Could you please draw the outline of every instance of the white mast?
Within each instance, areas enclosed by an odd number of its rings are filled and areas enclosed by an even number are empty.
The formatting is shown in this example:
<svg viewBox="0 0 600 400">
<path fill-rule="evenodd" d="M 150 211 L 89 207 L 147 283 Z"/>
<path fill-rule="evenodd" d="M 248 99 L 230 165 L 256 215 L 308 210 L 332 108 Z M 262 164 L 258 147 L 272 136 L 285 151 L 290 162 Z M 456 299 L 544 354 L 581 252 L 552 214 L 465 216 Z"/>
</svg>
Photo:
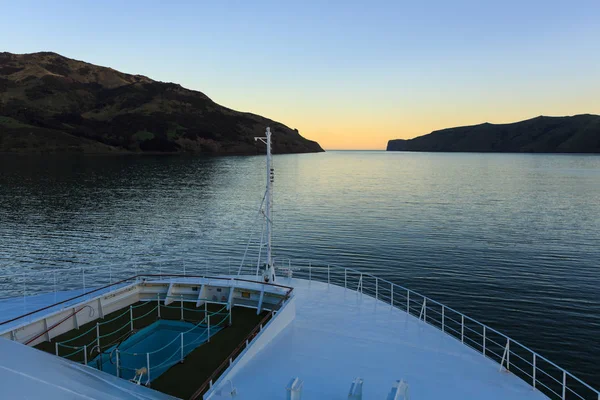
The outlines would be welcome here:
<svg viewBox="0 0 600 400">
<path fill-rule="evenodd" d="M 266 129 L 266 137 L 255 137 L 255 141 L 259 140 L 266 144 L 267 148 L 267 155 L 266 166 L 267 178 L 265 198 L 266 202 L 266 210 L 262 213 L 265 215 L 266 223 L 267 249 L 267 260 L 263 275 L 265 282 L 275 282 L 275 272 L 273 264 L 272 251 L 272 209 L 273 199 L 272 186 L 274 178 L 274 171 L 272 167 L 271 138 L 271 132 L 269 126 Z"/>
</svg>

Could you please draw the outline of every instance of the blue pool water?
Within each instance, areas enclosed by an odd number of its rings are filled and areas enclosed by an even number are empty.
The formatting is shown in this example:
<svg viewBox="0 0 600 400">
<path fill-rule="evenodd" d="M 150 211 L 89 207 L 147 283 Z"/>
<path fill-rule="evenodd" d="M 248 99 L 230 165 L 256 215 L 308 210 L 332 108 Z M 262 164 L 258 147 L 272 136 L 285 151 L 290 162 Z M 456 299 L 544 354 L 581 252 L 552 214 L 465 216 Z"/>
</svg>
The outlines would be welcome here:
<svg viewBox="0 0 600 400">
<path fill-rule="evenodd" d="M 159 320 L 135 333 L 120 344 L 112 347 L 87 364 L 111 374 L 116 375 L 117 360 L 116 347 L 118 346 L 119 355 L 120 377 L 127 379 L 133 379 L 137 369 L 145 368 L 150 370 L 150 381 L 154 380 L 198 347 L 208 340 L 208 330 L 206 325 L 197 325 L 183 321 Z M 210 337 L 219 331 L 221 327 L 210 327 Z M 142 383 L 147 382 L 147 374 L 142 377 Z"/>
</svg>

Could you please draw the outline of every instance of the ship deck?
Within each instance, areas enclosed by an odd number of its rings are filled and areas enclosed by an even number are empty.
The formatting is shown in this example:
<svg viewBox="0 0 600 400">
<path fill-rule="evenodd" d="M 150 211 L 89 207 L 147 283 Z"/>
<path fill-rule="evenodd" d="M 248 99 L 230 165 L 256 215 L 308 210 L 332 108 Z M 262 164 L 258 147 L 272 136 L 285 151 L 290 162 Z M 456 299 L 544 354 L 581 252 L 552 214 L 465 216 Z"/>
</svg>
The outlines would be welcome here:
<svg viewBox="0 0 600 400">
<path fill-rule="evenodd" d="M 336 285 L 299 279 L 279 279 L 277 282 L 294 287 L 296 310 L 295 319 L 234 375 L 228 377 L 236 388 L 239 399 L 281 399 L 285 394 L 286 386 L 291 379 L 297 377 L 304 381 L 302 399 L 347 399 L 352 380 L 357 377 L 363 378 L 363 399 L 385 399 L 395 381 L 402 379 L 408 383 L 411 399 L 548 399 L 512 373 L 500 370 L 498 364 L 434 327 L 405 312 L 373 298 Z M 215 392 L 213 399 L 220 398 Z"/>
<path fill-rule="evenodd" d="M 204 396 L 214 400 L 228 398 L 219 396 L 219 389 L 226 391 L 233 383 L 239 399 L 283 399 L 290 379 L 297 377 L 303 381 L 303 399 L 347 399 L 351 383 L 356 378 L 363 379 L 363 399 L 385 399 L 396 380 L 404 380 L 408 385 L 411 399 L 548 399 L 545 395 L 512 373 L 500 368 L 498 363 L 464 344 L 458 339 L 390 304 L 354 290 L 314 280 L 279 278 L 277 283 L 293 287 L 293 312 L 287 312 L 279 328 L 262 332 L 266 337 L 257 348 L 244 356 L 244 362 L 227 370 Z M 27 307 L 45 305 L 68 298 L 74 292 L 62 292 L 55 295 L 43 295 L 27 298 Z M 23 297 L 0 302 L 3 317 L 9 317 L 22 311 Z M 99 376 L 106 375 L 89 368 L 77 368 Z M 189 393 L 170 393 L 187 397 Z M 193 379 L 194 388 L 201 382 Z M 281 320 L 279 312 L 273 321 Z M 52 312 L 52 307 L 39 314 Z M 128 386 L 127 381 L 122 381 L 121 386 Z M 48 365 L 56 363 L 47 358 Z M 243 285 L 261 285 L 247 282 Z M 193 281 L 189 277 L 181 281 Z M 256 346 L 251 342 L 249 350 Z M 5 368 L 13 364 L 7 361 Z"/>
</svg>

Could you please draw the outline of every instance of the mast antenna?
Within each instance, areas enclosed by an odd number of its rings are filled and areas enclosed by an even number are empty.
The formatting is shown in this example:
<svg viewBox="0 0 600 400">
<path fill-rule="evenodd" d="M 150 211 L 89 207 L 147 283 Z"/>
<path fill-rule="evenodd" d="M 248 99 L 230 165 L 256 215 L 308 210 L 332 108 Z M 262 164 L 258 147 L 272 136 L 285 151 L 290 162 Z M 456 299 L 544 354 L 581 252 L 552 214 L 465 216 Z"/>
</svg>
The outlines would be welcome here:
<svg viewBox="0 0 600 400">
<path fill-rule="evenodd" d="M 274 263 L 272 255 L 272 216 L 273 192 L 274 170 L 272 166 L 271 134 L 270 127 L 268 127 L 266 129 L 265 137 L 254 137 L 255 141 L 259 140 L 267 145 L 266 162 L 266 167 L 267 179 L 265 197 L 266 202 L 265 209 L 263 212 L 266 224 L 267 250 L 267 259 L 263 273 L 263 278 L 265 282 L 275 282 L 275 276 Z M 261 247 L 262 245 L 262 238 L 261 240 Z"/>
</svg>

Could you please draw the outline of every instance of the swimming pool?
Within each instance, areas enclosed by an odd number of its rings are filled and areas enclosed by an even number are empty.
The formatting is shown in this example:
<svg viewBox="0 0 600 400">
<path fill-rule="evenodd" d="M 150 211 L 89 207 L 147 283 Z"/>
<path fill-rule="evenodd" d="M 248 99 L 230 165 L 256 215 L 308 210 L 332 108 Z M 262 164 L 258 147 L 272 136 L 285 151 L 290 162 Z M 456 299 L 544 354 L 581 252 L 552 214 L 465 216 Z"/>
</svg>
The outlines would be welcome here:
<svg viewBox="0 0 600 400">
<path fill-rule="evenodd" d="M 211 337 L 220 330 L 221 326 L 208 326 L 201 323 L 195 324 L 185 321 L 159 320 L 133 334 L 119 344 L 111 347 L 87 364 L 108 373 L 119 376 L 125 379 L 134 379 L 137 371 L 142 384 L 150 382 L 158 377 L 172 366 L 184 359 L 185 356 L 207 341 L 209 337 L 209 331 Z M 117 375 L 117 364 L 119 372 Z"/>
</svg>

